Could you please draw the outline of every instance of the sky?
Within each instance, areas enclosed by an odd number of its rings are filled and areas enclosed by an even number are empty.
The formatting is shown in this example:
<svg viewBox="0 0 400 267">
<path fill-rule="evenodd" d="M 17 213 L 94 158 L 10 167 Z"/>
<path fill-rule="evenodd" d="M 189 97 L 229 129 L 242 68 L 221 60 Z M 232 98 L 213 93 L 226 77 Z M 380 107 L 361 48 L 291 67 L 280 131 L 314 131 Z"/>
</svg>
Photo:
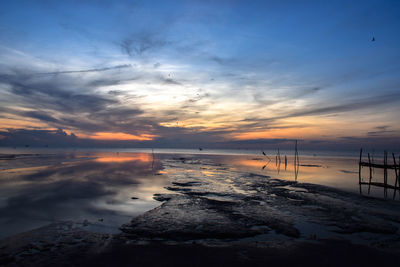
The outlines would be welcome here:
<svg viewBox="0 0 400 267">
<path fill-rule="evenodd" d="M 249 148 L 291 147 L 296 139 L 307 149 L 354 149 L 363 146 L 400 150 L 400 2 L 384 0 L 346 1 L 188 1 L 38 1 L 15 1 L 0 1 L 0 146 L 81 146 Z"/>
</svg>

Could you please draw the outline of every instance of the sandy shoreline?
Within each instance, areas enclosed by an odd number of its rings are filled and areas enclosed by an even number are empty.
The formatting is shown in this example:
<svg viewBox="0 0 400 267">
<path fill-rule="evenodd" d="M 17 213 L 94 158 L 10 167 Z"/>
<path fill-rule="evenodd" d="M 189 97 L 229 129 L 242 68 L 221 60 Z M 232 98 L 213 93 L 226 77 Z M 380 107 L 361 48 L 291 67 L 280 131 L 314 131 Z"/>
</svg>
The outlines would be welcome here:
<svg viewBox="0 0 400 267">
<path fill-rule="evenodd" d="M 172 182 L 168 188 L 171 193 L 154 195 L 155 199 L 162 202 L 160 206 L 134 218 L 131 222 L 121 227 L 122 233 L 114 235 L 91 232 L 87 224 L 72 222 L 60 222 L 8 238 L 0 241 L 0 264 L 11 266 L 97 265 L 108 266 L 113 264 L 143 266 L 177 266 L 231 265 L 235 266 L 272 264 L 276 265 L 305 264 L 313 266 L 358 265 L 372 266 L 378 264 L 395 262 L 400 253 L 400 204 L 396 201 L 373 199 L 323 186 L 273 179 L 267 176 L 235 170 L 208 160 L 192 157 L 191 158 L 165 159 L 162 163 Z"/>
</svg>

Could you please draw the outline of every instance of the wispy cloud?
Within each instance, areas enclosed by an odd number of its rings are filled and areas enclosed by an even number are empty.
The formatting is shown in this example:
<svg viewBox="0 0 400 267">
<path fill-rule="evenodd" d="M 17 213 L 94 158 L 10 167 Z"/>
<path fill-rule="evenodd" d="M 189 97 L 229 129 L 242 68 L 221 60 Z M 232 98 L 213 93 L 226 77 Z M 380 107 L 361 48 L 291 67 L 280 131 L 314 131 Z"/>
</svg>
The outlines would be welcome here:
<svg viewBox="0 0 400 267">
<path fill-rule="evenodd" d="M 145 31 L 147 32 L 143 32 L 132 34 L 128 37 L 124 38 L 119 45 L 120 45 L 122 52 L 126 54 L 131 57 L 138 56 L 151 51 L 161 48 L 167 44 L 167 41 L 162 37 L 160 35 L 153 32 Z"/>
<path fill-rule="evenodd" d="M 398 102 L 400 101 L 400 93 L 392 93 L 394 94 L 377 95 L 372 97 L 368 97 L 351 101 L 350 102 L 338 105 L 328 105 L 323 107 L 309 108 L 302 108 L 302 110 L 294 111 L 285 115 L 276 117 L 271 119 L 293 118 L 294 117 L 322 115 L 330 115 L 340 113 L 360 110 L 367 109 L 375 108 L 376 110 L 377 106 Z"/>
<path fill-rule="evenodd" d="M 394 130 L 390 130 L 390 126 L 386 125 L 382 125 L 384 126 L 376 126 L 374 131 L 371 131 L 367 132 L 367 135 L 371 137 L 375 137 L 384 136 L 388 134 L 393 134 L 398 132 Z"/>
<path fill-rule="evenodd" d="M 124 64 L 122 65 L 118 65 L 116 66 L 99 68 L 82 70 L 61 71 L 50 72 L 42 73 L 35 73 L 38 75 L 48 75 L 67 74 L 81 73 L 98 72 L 102 72 L 106 71 L 115 70 L 126 68 L 129 68 L 133 65 L 129 64 Z"/>
</svg>

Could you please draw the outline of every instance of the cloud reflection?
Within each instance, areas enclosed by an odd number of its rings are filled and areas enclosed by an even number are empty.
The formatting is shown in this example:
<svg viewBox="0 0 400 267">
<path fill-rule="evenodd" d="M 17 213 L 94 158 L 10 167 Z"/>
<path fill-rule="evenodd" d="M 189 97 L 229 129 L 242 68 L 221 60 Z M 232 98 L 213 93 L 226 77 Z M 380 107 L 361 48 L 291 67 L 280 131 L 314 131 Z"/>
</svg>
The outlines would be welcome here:
<svg viewBox="0 0 400 267">
<path fill-rule="evenodd" d="M 0 237 L 9 234 L 9 229 L 19 225 L 22 229 L 13 229 L 16 231 L 27 230 L 33 225 L 37 226 L 38 221 L 44 224 L 59 220 L 71 220 L 80 221 L 87 220 L 97 222 L 99 218 L 104 218 L 104 225 L 112 226 L 116 229 L 121 224 L 128 221 L 133 217 L 155 206 L 156 202 L 152 200 L 152 194 L 161 192 L 166 182 L 165 175 L 153 175 L 161 169 L 161 164 L 156 158 L 154 163 L 151 155 L 143 153 L 117 156 L 113 153 L 96 154 L 97 159 L 70 162 L 39 168 L 31 168 L 17 169 L 0 172 L 0 181 L 2 198 L 0 209 L 2 216 L 0 222 L 1 230 Z M 132 200 L 131 197 L 137 197 L 137 200 Z"/>
</svg>

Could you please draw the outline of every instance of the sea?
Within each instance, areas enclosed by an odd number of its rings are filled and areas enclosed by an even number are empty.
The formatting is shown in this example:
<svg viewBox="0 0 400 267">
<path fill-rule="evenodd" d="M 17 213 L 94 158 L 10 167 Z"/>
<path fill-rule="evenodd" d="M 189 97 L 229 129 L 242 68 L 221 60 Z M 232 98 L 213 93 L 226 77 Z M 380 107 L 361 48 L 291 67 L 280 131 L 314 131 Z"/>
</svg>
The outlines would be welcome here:
<svg viewBox="0 0 400 267">
<path fill-rule="evenodd" d="M 367 197 L 378 198 L 384 201 L 399 201 L 400 193 L 373 185 L 383 181 L 384 171 L 380 169 L 359 168 L 360 152 L 298 151 L 298 159 L 293 150 L 259 150 L 169 149 L 95 148 L 4 148 L 0 149 L 0 239 L 37 228 L 54 222 L 71 221 L 86 225 L 89 230 L 104 233 L 118 233 L 121 225 L 129 222 L 132 218 L 161 205 L 153 198 L 153 194 L 170 193 L 166 188 L 170 185 L 173 178 L 163 167 L 163 160 L 180 160 L 178 161 L 205 159 L 233 172 L 245 172 L 265 175 L 267 179 L 280 179 L 302 183 L 317 184 L 361 195 Z M 396 184 L 396 171 L 392 169 L 387 172 L 388 184 Z M 383 153 L 370 152 L 370 156 L 376 164 L 383 161 Z M 364 182 L 372 182 L 372 184 L 360 184 L 360 180 Z M 367 160 L 365 151 L 362 160 Z"/>
</svg>

